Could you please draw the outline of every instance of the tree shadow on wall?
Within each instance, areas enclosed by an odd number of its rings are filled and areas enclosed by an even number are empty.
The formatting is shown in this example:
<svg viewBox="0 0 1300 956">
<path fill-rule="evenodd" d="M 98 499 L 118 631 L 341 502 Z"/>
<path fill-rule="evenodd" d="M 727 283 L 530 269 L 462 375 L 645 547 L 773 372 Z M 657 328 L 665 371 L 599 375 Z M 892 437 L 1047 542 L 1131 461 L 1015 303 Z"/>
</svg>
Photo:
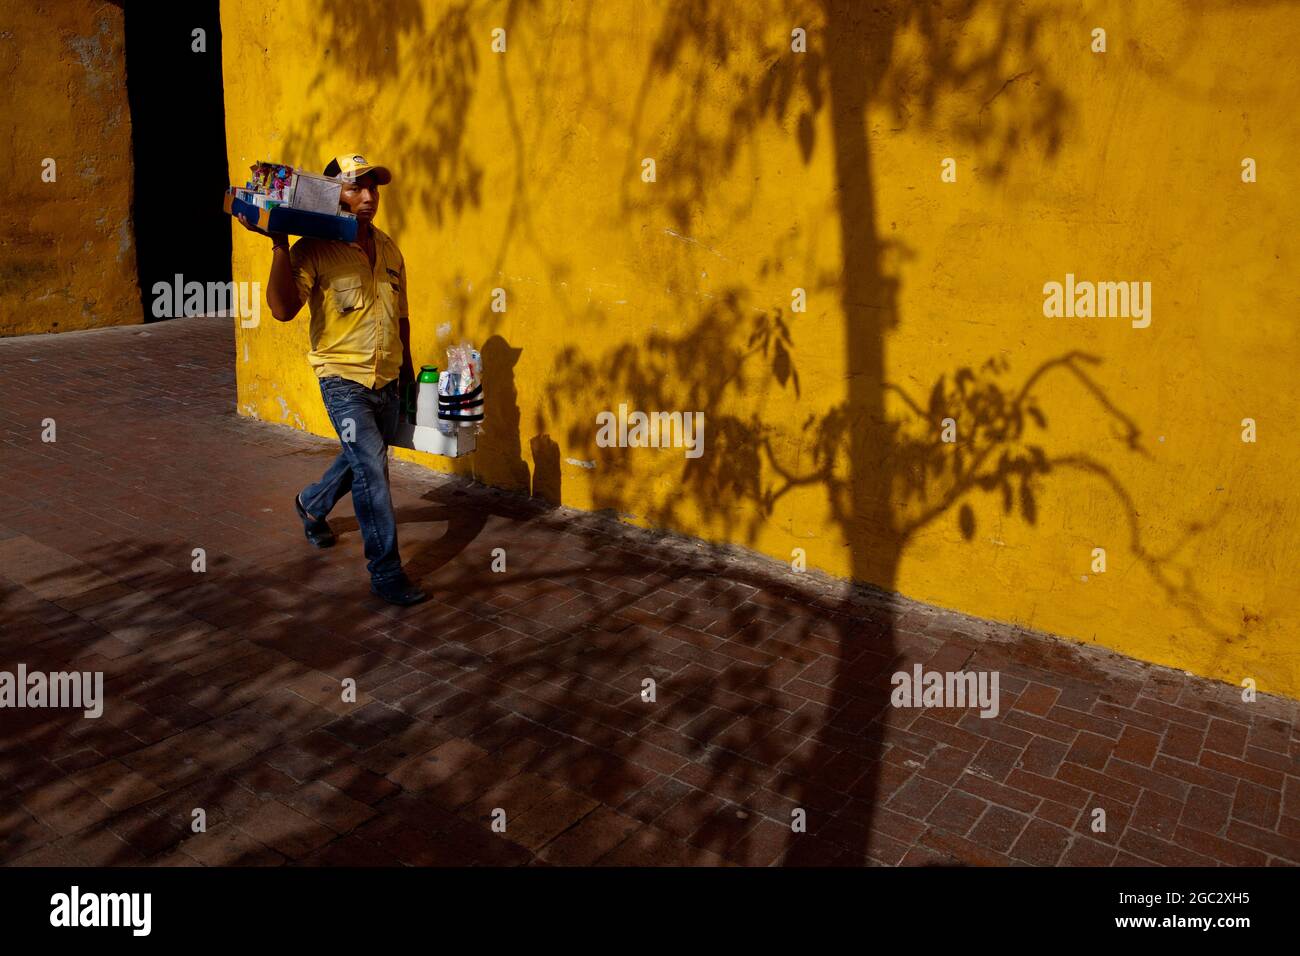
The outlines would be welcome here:
<svg viewBox="0 0 1300 956">
<path fill-rule="evenodd" d="M 328 103 L 308 110 L 288 125 L 282 145 L 286 161 L 322 167 L 340 149 L 372 149 L 365 140 L 380 136 L 389 147 L 383 161 L 394 169 L 402 201 L 385 203 L 382 214 L 387 231 L 399 237 L 408 221 L 404 204 L 420 205 L 438 225 L 481 203 L 483 168 L 466 139 L 465 120 L 478 83 L 482 45 L 470 32 L 472 2 L 439 3 L 435 12 L 420 0 L 387 0 L 380 13 L 368 5 L 325 0 L 307 28 L 311 48 L 325 51 L 302 96 L 303 102 Z M 414 122 L 358 113 L 351 95 L 340 109 L 340 90 L 331 82 L 358 78 L 394 94 L 398 103 L 422 92 L 431 92 L 425 112 Z"/>
<path fill-rule="evenodd" d="M 956 371 L 935 381 L 927 407 L 903 396 L 903 417 L 890 410 L 884 343 L 900 322 L 898 266 L 909 250 L 880 231 L 867 111 L 883 107 L 900 127 L 933 125 L 957 105 L 950 129 L 970 151 L 983 177 L 996 180 L 1023 157 L 1050 162 L 1069 131 L 1070 106 L 1037 47 L 1050 22 L 1009 2 L 953 0 L 938 3 L 769 0 L 744 7 L 712 0 L 679 0 L 664 7 L 637 93 L 623 116 L 629 135 L 626 184 L 610 220 L 635 233 L 650 217 L 665 213 L 687 252 L 672 295 L 681 323 L 603 353 L 576 339 L 558 354 L 549 396 L 534 422 L 528 447 L 543 458 L 558 501 L 558 458 L 548 428 L 598 463 L 592 494 L 598 507 L 661 527 L 683 527 L 684 515 L 707 514 L 718 538 L 753 543 L 785 494 L 823 493 L 854 579 L 875 587 L 852 586 L 815 621 L 797 623 L 778 607 L 779 583 L 749 581 L 750 601 L 723 622 L 730 641 L 782 651 L 765 665 L 738 664 L 683 682 L 614 754 L 624 767 L 664 729 L 695 721 L 695 790 L 748 809 L 764 793 L 780 807 L 809 810 L 809 839 L 791 835 L 783 861 L 862 863 L 884 852 L 869 842 L 876 802 L 898 778 L 887 743 L 900 718 L 888 705 L 889 678 L 902 646 L 891 593 L 904 549 L 916 532 L 954 510 L 965 538 L 975 535 L 974 494 L 993 493 L 1032 526 L 1039 518 L 1037 484 L 1062 468 L 1080 468 L 1106 480 L 1131 512 L 1131 501 L 1106 464 L 1080 455 L 1051 455 L 1033 438 L 1049 421 L 1036 385 L 1055 369 L 1082 383 L 1140 452 L 1137 430 L 1087 373 L 1096 358 L 1068 352 L 1033 370 L 1018 388 L 1003 384 L 1004 362 Z M 717 292 L 702 285 L 697 261 L 716 254 L 689 236 L 718 183 L 742 169 L 756 179 L 766 172 L 757 134 L 772 129 L 793 139 L 806 166 L 827 157 L 835 186 L 824 198 L 838 228 L 839 269 L 815 281 L 838 299 L 847 369 L 844 382 L 811 383 L 798 365 L 787 316 L 759 292 L 765 273 Z M 441 223 L 477 203 L 486 184 L 462 123 L 484 84 L 482 22 L 467 3 L 450 4 L 433 17 L 415 0 L 398 1 L 377 34 L 350 29 L 353 5 L 330 0 L 314 29 L 318 45 L 430 107 L 422 122 L 398 129 L 391 159 L 408 177 L 401 196 Z M 573 272 L 562 248 L 539 237 L 530 220 L 539 131 L 551 119 L 544 108 L 522 115 L 517 100 L 545 104 L 557 5 L 523 0 L 503 6 L 511 53 L 498 59 L 499 96 L 511 134 L 515 164 L 511 206 L 490 277 L 521 242 L 541 259 L 558 310 L 585 329 L 618 322 L 598 307 L 576 312 L 560 289 Z M 703 459 L 683 461 L 669 494 L 594 447 L 594 426 L 557 398 L 576 381 L 604 408 L 705 410 L 710 447 Z M 500 663 L 535 676 L 555 691 L 521 713 L 538 727 L 565 721 L 566 667 L 582 659 L 589 675 L 618 687 L 625 705 L 637 692 L 621 670 L 652 636 L 603 630 L 610 609 L 593 596 L 589 614 L 573 622 L 572 641 Z M 701 567 L 675 574 L 693 600 L 721 600 L 735 574 L 717 551 Z M 819 678 L 825 697 L 791 714 L 785 686 L 816 651 L 828 653 L 834 667 Z M 688 605 L 653 613 L 630 599 L 624 611 L 641 613 L 645 627 L 703 633 L 712 616 Z M 293 126 L 285 144 L 297 155 L 309 154 L 342 128 L 318 110 Z M 522 432 L 494 438 L 504 485 L 528 488 Z M 653 191 L 631 192 L 637 162 L 653 141 L 666 171 Z M 586 43 L 580 68 L 594 100 L 610 106 Z M 752 212 L 753 192 L 714 210 L 724 222 L 741 222 Z M 661 562 L 624 555 L 639 581 L 675 573 Z M 774 430 L 769 423 L 797 411 L 801 401 L 820 408 L 795 429 Z M 506 335 L 508 319 L 483 311 L 473 332 Z M 951 416 L 963 424 L 957 444 L 940 441 L 940 421 Z M 496 427 L 517 428 L 520 406 L 508 396 Z M 775 241 L 765 265 L 779 264 L 798 223 Z M 790 53 L 789 26 L 807 29 L 808 53 Z M 648 121 L 649 104 L 667 100 L 668 127 Z M 1131 546 L 1159 572 L 1163 556 L 1146 554 L 1135 525 Z M 435 52 L 418 60 L 393 55 L 402 43 Z M 551 740 L 558 758 L 588 746 Z M 323 65 L 309 89 L 322 89 L 332 68 Z M 1187 579 L 1170 582 L 1184 598 L 1194 594 Z M 518 706 L 518 697 L 501 687 L 501 705 Z M 589 0 L 575 20 L 588 23 L 595 5 Z M 781 763 L 775 778 L 764 774 L 765 760 Z M 400 231 L 405 213 L 388 208 Z M 807 743 L 783 753 L 792 736 Z M 711 121 L 720 105 L 728 121 Z"/>
<path fill-rule="evenodd" d="M 950 96 L 981 105 L 958 131 L 981 157 L 985 175 L 997 177 L 1022 139 L 1036 142 L 1049 159 L 1060 143 L 1067 114 L 1064 98 L 1034 53 L 1038 18 L 1022 16 L 1013 6 L 972 2 L 940 4 L 768 3 L 738 19 L 730 5 L 704 0 L 682 0 L 665 13 L 630 121 L 630 163 L 653 134 L 665 136 L 663 165 L 675 173 L 655 190 L 621 197 L 626 215 L 641 219 L 658 206 L 686 233 L 717 180 L 745 160 L 752 175 L 762 175 L 755 133 L 769 124 L 794 137 L 805 165 L 828 149 L 833 164 L 841 266 L 833 281 L 844 319 L 847 395 L 804 426 L 804 443 L 766 428 L 774 406 L 798 405 L 800 381 L 783 315 L 765 309 L 745 340 L 731 339 L 742 309 L 749 311 L 744 289 L 731 289 L 691 327 L 673 339 L 647 342 L 650 369 L 633 348 L 586 361 L 583 371 L 609 384 L 596 393 L 633 397 L 641 409 L 705 408 L 713 435 L 708 464 L 685 463 L 680 488 L 696 509 L 727 500 L 719 531 L 730 537 L 735 517 L 749 510 L 747 537 L 751 542 L 781 496 L 795 489 L 821 488 L 846 546 L 852 578 L 890 592 L 910 530 L 897 511 L 896 487 L 910 465 L 896 446 L 898 425 L 885 411 L 884 337 L 898 324 L 897 278 L 889 266 L 906 250 L 878 233 L 867 112 L 870 105 L 888 105 L 901 125 L 931 120 L 938 102 Z M 875 803 L 892 773 L 885 744 L 890 728 L 889 677 L 897 647 L 889 599 L 867 614 L 860 589 L 851 589 L 829 618 L 837 622 L 827 693 L 804 729 L 813 743 L 765 786 L 809 811 L 811 840 L 790 836 L 785 863 L 819 862 L 826 839 L 845 847 L 837 862 L 861 863 L 880 850 L 870 844 Z M 641 111 L 667 79 L 673 78 L 672 131 L 641 130 Z M 994 41 L 960 59 L 958 39 L 974 15 L 988 12 L 998 22 Z M 716 90 L 734 91 L 728 103 L 730 122 L 718 129 L 705 106 Z M 773 22 L 807 29 L 809 53 L 791 54 L 788 29 L 772 30 Z M 850 827 L 829 814 L 844 799 L 859 801 Z M 622 512 L 641 502 L 621 480 L 606 493 L 624 497 Z M 910 33 L 916 57 L 895 59 L 895 38 Z M 678 495 L 650 519 L 671 524 L 684 495 Z M 740 394 L 753 399 L 753 412 L 733 414 Z M 812 469 L 781 460 L 788 449 L 796 463 L 812 458 Z M 830 127 L 831 141 L 823 147 L 816 131 Z M 747 197 L 739 197 L 733 217 L 743 216 Z M 774 683 L 788 678 L 773 668 Z"/>
</svg>

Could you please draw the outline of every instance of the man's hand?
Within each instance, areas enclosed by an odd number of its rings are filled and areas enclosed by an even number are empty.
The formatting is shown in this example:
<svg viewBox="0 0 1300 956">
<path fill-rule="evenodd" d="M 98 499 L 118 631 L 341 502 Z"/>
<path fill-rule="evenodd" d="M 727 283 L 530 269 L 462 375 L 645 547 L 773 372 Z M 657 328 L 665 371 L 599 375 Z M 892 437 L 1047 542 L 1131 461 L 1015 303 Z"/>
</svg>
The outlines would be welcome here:
<svg viewBox="0 0 1300 956">
<path fill-rule="evenodd" d="M 409 317 L 399 317 L 399 338 L 403 346 L 403 357 L 399 372 L 399 388 L 403 413 L 410 421 L 414 422 L 415 412 L 415 388 L 417 380 L 414 368 L 410 344 L 410 324 Z"/>
<path fill-rule="evenodd" d="M 283 245 L 288 246 L 288 233 L 274 233 L 264 230 L 253 224 L 241 213 L 236 217 L 241 224 L 248 230 L 265 236 L 269 236 L 275 246 Z"/>
<path fill-rule="evenodd" d="M 399 318 L 399 338 L 403 346 L 403 357 L 401 367 L 401 372 L 413 384 L 416 380 L 416 375 L 410 343 L 410 324 L 409 317 L 403 316 Z"/>
</svg>

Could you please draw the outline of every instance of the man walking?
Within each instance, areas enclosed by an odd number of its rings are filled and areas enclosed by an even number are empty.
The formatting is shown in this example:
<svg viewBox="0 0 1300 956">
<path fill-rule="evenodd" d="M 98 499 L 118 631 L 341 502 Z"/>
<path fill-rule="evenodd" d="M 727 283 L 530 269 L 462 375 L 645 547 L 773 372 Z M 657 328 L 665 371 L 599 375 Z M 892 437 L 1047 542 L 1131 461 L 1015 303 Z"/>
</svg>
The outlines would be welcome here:
<svg viewBox="0 0 1300 956">
<path fill-rule="evenodd" d="M 393 179 L 387 167 L 369 164 L 362 155 L 346 154 L 331 160 L 323 174 L 342 181 L 341 206 L 357 216 L 357 235 L 353 243 L 304 237 L 290 247 L 286 234 L 270 234 L 274 250 L 266 297 L 273 316 L 284 323 L 293 319 L 305 303 L 309 305 L 311 350 L 307 358 L 317 374 L 327 414 L 340 438 L 341 451 L 320 480 L 296 495 L 295 506 L 308 541 L 317 547 L 330 547 L 336 539 L 325 518 L 340 499 L 351 493 L 371 580 L 371 591 L 392 604 L 412 605 L 428 596 L 412 584 L 402 569 L 388 478 L 387 449 L 399 422 L 400 383 L 415 379 L 409 352 L 409 323 L 404 258 L 392 239 L 372 225 L 379 206 L 379 189 Z M 241 216 L 246 228 L 260 231 Z"/>
</svg>

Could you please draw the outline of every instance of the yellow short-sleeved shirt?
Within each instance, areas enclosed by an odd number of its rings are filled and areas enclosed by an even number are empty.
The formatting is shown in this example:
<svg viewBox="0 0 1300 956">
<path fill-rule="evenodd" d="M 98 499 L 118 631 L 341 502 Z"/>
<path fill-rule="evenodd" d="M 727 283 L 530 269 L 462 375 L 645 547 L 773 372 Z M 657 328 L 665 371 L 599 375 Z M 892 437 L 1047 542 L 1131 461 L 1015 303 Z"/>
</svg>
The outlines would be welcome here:
<svg viewBox="0 0 1300 956">
<path fill-rule="evenodd" d="M 290 261 L 301 298 L 309 306 L 311 350 L 308 359 L 319 378 L 336 375 L 376 389 L 399 377 L 403 356 L 399 319 L 408 318 L 406 279 L 403 256 L 391 238 L 372 226 L 377 251 L 373 270 L 365 252 L 358 244 L 304 237 L 291 247 Z"/>
</svg>

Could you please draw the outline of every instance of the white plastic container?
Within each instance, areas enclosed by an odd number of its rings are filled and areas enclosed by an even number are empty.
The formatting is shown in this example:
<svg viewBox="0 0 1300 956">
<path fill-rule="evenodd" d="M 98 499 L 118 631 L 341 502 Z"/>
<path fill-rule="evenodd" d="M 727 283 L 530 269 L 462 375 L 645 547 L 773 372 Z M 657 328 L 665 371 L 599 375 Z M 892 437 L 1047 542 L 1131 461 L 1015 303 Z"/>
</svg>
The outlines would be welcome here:
<svg viewBox="0 0 1300 956">
<path fill-rule="evenodd" d="M 415 424 L 424 427 L 438 427 L 438 382 L 419 382 L 416 399 L 416 415 Z"/>
<path fill-rule="evenodd" d="M 391 445 L 452 458 L 460 458 L 473 453 L 476 449 L 477 435 L 473 429 L 453 429 L 452 434 L 444 434 L 439 429 L 404 423 L 399 423 Z"/>
</svg>

